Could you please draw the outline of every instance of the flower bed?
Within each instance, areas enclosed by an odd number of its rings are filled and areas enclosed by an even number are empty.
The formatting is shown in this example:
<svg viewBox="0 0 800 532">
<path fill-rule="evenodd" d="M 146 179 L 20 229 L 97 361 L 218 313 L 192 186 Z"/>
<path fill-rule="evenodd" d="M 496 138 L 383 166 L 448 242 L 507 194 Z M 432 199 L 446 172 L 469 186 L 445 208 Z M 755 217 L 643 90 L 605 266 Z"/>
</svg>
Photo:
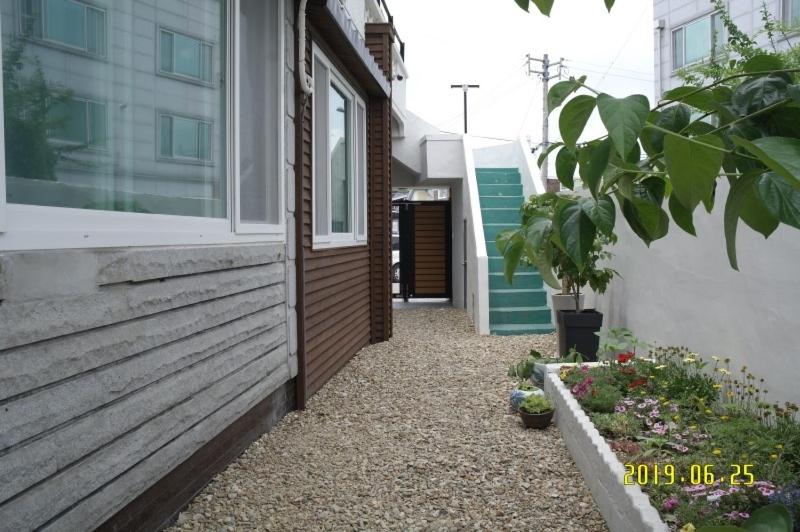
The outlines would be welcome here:
<svg viewBox="0 0 800 532">
<path fill-rule="evenodd" d="M 794 516 L 794 531 L 800 530 L 800 428 L 797 405 L 768 403 L 764 383 L 742 367 L 734 376 L 729 360 L 713 357 L 713 365 L 708 365 L 700 356 L 679 348 L 657 349 L 647 361 L 625 353 L 607 364 L 559 366 L 556 374 L 549 374 L 548 391 L 551 395 L 560 388 L 583 408 L 585 413 L 624 466 L 624 470 L 616 469 L 617 482 L 627 488 L 641 487 L 670 530 L 686 530 L 715 525 L 741 525 L 760 509 L 759 519 L 770 512 Z M 560 427 L 568 414 L 561 411 L 558 404 L 556 419 Z M 649 529 L 659 529 L 659 524 L 652 524 Z M 633 498 L 637 489 L 627 491 Z"/>
</svg>

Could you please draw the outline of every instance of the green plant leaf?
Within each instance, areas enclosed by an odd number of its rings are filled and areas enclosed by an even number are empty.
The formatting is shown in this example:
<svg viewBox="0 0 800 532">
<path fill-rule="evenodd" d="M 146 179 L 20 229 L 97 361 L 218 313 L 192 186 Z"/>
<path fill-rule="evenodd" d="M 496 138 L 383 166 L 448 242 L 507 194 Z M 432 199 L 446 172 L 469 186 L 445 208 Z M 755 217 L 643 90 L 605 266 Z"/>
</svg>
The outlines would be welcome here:
<svg viewBox="0 0 800 532">
<path fill-rule="evenodd" d="M 664 95 L 663 100 L 669 101 L 682 102 L 703 111 L 709 111 L 713 110 L 715 103 L 714 95 L 711 91 L 695 86 L 683 86 L 667 91 Z"/>
<path fill-rule="evenodd" d="M 726 203 L 724 217 L 724 230 L 726 241 L 726 248 L 730 264 L 732 268 L 738 271 L 738 263 L 736 249 L 736 236 L 741 206 L 746 196 L 752 189 L 758 174 L 751 173 L 740 177 L 733 182 Z"/>
<path fill-rule="evenodd" d="M 579 151 L 578 158 L 580 166 L 579 171 L 581 178 L 594 196 L 596 196 L 603 173 L 608 166 L 610 158 L 611 148 L 611 141 L 607 138 L 600 142 L 587 145 Z"/>
<path fill-rule="evenodd" d="M 633 148 L 644 126 L 650 111 L 649 102 L 646 96 L 640 95 L 633 95 L 620 99 L 615 98 L 607 94 L 600 94 L 597 98 L 597 105 L 601 118 L 620 157 L 624 159 Z"/>
<path fill-rule="evenodd" d="M 607 235 L 611 235 L 615 226 L 616 208 L 614 203 L 610 196 L 606 195 L 598 198 L 585 197 L 579 198 L 579 203 L 583 212 L 587 215 L 597 228 L 601 232 Z"/>
<path fill-rule="evenodd" d="M 548 147 L 539 157 L 537 164 L 541 168 L 546 158 L 548 158 L 551 153 L 560 147 L 563 146 L 563 142 L 558 142 L 554 143 L 551 143 Z"/>
<path fill-rule="evenodd" d="M 687 105 L 681 104 L 671 106 L 654 116 L 649 117 L 648 121 L 660 127 L 676 133 L 681 131 L 690 124 L 691 118 L 691 110 Z M 662 152 L 664 148 L 664 138 L 666 134 L 662 131 L 652 128 L 648 128 L 642 133 L 641 137 L 644 145 L 646 138 L 648 145 L 646 148 L 647 153 L 652 156 Z M 652 122 L 649 121 L 654 118 Z"/>
<path fill-rule="evenodd" d="M 507 282 L 511 284 L 513 280 L 513 276 L 518 266 L 525 247 L 525 238 L 519 230 L 509 230 L 503 232 L 497 236 L 496 241 L 497 246 L 503 254 L 504 264 L 504 275 Z"/>
<path fill-rule="evenodd" d="M 559 126 L 562 139 L 567 146 L 574 147 L 582 133 L 588 121 L 596 106 L 596 101 L 595 97 L 588 95 L 578 95 L 569 101 L 562 110 L 559 117 Z"/>
<path fill-rule="evenodd" d="M 563 186 L 569 189 L 574 189 L 574 176 L 578 161 L 576 152 L 571 148 L 565 145 L 559 152 L 556 158 L 556 173 L 559 180 Z"/>
<path fill-rule="evenodd" d="M 553 5 L 555 0 L 531 0 L 536 6 L 543 15 L 549 16 Z"/>
<path fill-rule="evenodd" d="M 796 103 L 800 103 L 800 85 L 792 85 L 787 88 L 787 96 L 793 99 Z"/>
<path fill-rule="evenodd" d="M 771 54 L 766 54 L 762 53 L 754 56 L 747 60 L 742 66 L 744 72 L 749 73 L 764 72 L 781 70 L 785 68 L 783 61 L 779 56 Z"/>
<path fill-rule="evenodd" d="M 772 216 L 781 222 L 796 228 L 800 230 L 800 191 L 787 182 L 782 176 L 773 172 L 761 176 L 756 183 L 756 191 L 758 196 L 761 200 Z"/>
<path fill-rule="evenodd" d="M 788 82 L 784 78 L 777 75 L 750 77 L 736 88 L 731 98 L 732 109 L 742 117 L 777 103 L 785 99 L 787 94 Z"/>
<path fill-rule="evenodd" d="M 615 1 L 616 0 L 605 0 L 605 5 L 608 11 L 610 12 L 610 11 L 614 5 Z"/>
<path fill-rule="evenodd" d="M 584 75 L 577 79 L 573 77 L 568 80 L 561 81 L 552 86 L 548 92 L 548 113 L 561 106 L 566 99 L 569 96 L 581 88 L 587 77 Z"/>
<path fill-rule="evenodd" d="M 553 219 L 553 228 L 558 241 L 564 251 L 579 269 L 583 268 L 587 257 L 592 248 L 596 234 L 596 228 L 589 217 L 585 214 L 578 202 L 562 199 L 557 204 Z"/>
<path fill-rule="evenodd" d="M 780 224 L 779 219 L 771 213 L 767 206 L 759 196 L 754 184 L 749 190 L 744 193 L 739 209 L 739 216 L 747 225 L 767 238 L 777 229 Z M 758 175 L 759 171 L 753 171 L 753 175 Z"/>
<path fill-rule="evenodd" d="M 668 135 L 664 140 L 664 158 L 673 188 L 673 193 L 689 212 L 693 212 L 697 205 L 703 201 L 709 201 L 714 191 L 714 184 L 720 172 L 724 156 L 724 143 L 719 137 L 712 135 L 706 135 L 692 139 L 686 137 L 674 135 Z"/>
<path fill-rule="evenodd" d="M 762 507 L 753 512 L 750 518 L 743 523 L 743 528 L 748 532 L 792 532 L 793 528 L 792 518 L 787 508 L 781 504 L 771 504 Z"/>
<path fill-rule="evenodd" d="M 696 236 L 696 231 L 693 222 L 693 216 L 692 212 L 685 208 L 681 202 L 677 200 L 674 194 L 671 194 L 668 201 L 668 207 L 673 220 L 681 229 L 693 236 Z"/>
<path fill-rule="evenodd" d="M 786 178 L 795 188 L 800 188 L 800 139 L 796 139 L 784 137 L 766 137 L 749 141 L 739 136 L 730 136 L 734 143 L 757 157 L 770 169 Z"/>
<path fill-rule="evenodd" d="M 660 207 L 648 201 L 636 198 L 631 200 L 619 198 L 622 204 L 622 213 L 632 230 L 649 246 L 653 241 L 664 237 L 668 233 L 669 217 L 665 211 Z"/>
<path fill-rule="evenodd" d="M 522 9 L 526 11 L 526 12 L 529 11 L 529 0 L 515 0 L 516 4 Z"/>
<path fill-rule="evenodd" d="M 746 532 L 745 529 L 736 526 L 730 525 L 721 525 L 717 526 L 706 526 L 696 529 L 696 532 Z"/>
</svg>

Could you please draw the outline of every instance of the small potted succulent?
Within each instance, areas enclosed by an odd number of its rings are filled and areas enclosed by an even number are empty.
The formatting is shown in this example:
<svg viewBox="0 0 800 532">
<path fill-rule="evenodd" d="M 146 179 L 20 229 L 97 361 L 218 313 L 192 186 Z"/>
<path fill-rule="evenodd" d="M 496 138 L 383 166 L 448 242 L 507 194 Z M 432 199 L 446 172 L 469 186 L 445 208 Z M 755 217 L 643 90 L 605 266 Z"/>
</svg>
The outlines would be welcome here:
<svg viewBox="0 0 800 532">
<path fill-rule="evenodd" d="M 531 395 L 521 402 L 519 409 L 519 414 L 526 428 L 532 428 L 543 429 L 548 427 L 552 420 L 554 412 L 553 405 L 547 397 L 540 395 Z"/>
<path fill-rule="evenodd" d="M 537 395 L 543 395 L 544 391 L 534 385 L 529 381 L 520 381 L 512 391 L 509 398 L 512 413 L 513 412 L 518 411 L 521 403 L 530 396 Z"/>
</svg>

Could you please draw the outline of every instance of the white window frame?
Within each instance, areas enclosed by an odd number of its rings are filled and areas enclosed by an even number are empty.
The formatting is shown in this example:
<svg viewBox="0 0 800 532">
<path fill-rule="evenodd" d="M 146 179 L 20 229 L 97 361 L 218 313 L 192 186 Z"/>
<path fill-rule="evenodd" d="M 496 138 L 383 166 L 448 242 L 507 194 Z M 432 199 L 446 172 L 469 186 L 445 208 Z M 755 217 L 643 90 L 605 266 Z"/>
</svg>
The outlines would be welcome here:
<svg viewBox="0 0 800 532">
<path fill-rule="evenodd" d="M 109 114 L 109 109 L 108 102 L 89 97 L 77 96 L 72 96 L 70 99 L 81 102 L 85 104 L 84 112 L 86 117 L 87 131 L 87 138 L 85 143 L 76 143 L 66 139 L 61 139 L 48 133 L 48 140 L 53 143 L 63 146 L 86 146 L 86 149 L 95 152 L 108 152 L 109 122 L 108 118 Z M 106 144 L 103 146 L 97 145 L 93 145 L 88 142 L 90 134 L 89 129 L 91 123 L 90 119 L 89 104 L 94 104 L 103 105 L 105 112 Z"/>
<path fill-rule="evenodd" d="M 213 148 L 209 159 L 204 159 L 199 156 L 200 152 L 200 131 L 199 124 L 206 124 L 210 130 L 212 145 L 213 147 L 214 141 L 215 125 L 213 120 L 206 118 L 177 113 L 161 109 L 157 109 L 156 114 L 156 160 L 163 162 L 177 162 L 183 164 L 194 164 L 204 166 L 214 166 L 215 161 L 213 155 Z M 175 119 L 182 120 L 190 120 L 198 123 L 198 157 L 194 157 L 175 155 L 175 130 L 174 123 Z M 173 120 L 172 125 L 172 155 L 164 155 L 161 151 L 161 137 L 162 133 L 161 120 L 164 117 L 169 117 Z"/>
<path fill-rule="evenodd" d="M 211 87 L 215 86 L 214 79 L 214 68 L 213 59 L 215 51 L 217 47 L 216 43 L 184 32 L 178 31 L 166 26 L 157 25 L 156 44 L 156 73 L 161 76 L 167 77 L 181 81 Z M 196 77 L 175 72 L 175 51 L 174 36 L 179 35 L 199 42 L 201 46 L 205 45 L 211 48 L 212 63 L 209 80 L 205 80 L 200 77 Z M 173 37 L 173 72 L 163 70 L 161 62 L 161 36 L 162 32 L 172 33 Z M 201 53 L 201 62 L 202 60 L 202 51 Z"/>
<path fill-rule="evenodd" d="M 239 175 L 237 130 L 239 109 L 236 87 L 239 67 L 235 33 L 240 4 L 239 0 L 228 0 L 227 33 L 228 44 L 225 88 L 227 92 L 226 121 L 227 133 L 227 199 L 228 209 L 226 218 L 214 218 L 78 209 L 6 203 L 5 149 L 0 149 L 0 251 L 190 245 L 247 243 L 260 242 L 286 242 L 284 189 L 286 149 L 284 139 L 285 113 L 283 89 L 281 93 L 280 122 L 278 128 L 281 138 L 279 154 L 279 209 L 281 224 L 239 224 Z M 278 2 L 280 25 L 279 71 L 283 88 L 285 58 L 284 35 L 285 19 L 284 2 Z M 4 128 L 0 126 L 0 147 L 4 147 Z M 0 105 L 0 124 L 3 124 L 3 105 Z M 2 103 L 2 86 L 0 82 L 0 103 Z"/>
<path fill-rule="evenodd" d="M 715 15 L 721 14 L 721 11 L 711 11 L 701 16 L 697 17 L 675 26 L 670 30 L 670 35 L 671 64 L 673 73 L 678 71 L 678 70 L 702 63 L 711 57 L 710 52 L 709 55 L 692 62 L 686 62 L 686 58 L 685 32 L 686 28 L 694 23 L 707 18 L 710 20 L 711 30 L 711 38 L 713 39 L 715 34 L 714 21 Z M 682 50 L 683 52 L 683 65 L 677 66 L 675 62 L 675 35 L 679 30 L 683 30 L 683 35 L 684 41 Z M 719 47 L 725 44 L 723 38 L 716 45 L 716 49 L 712 41 L 711 52 L 717 51 L 719 54 Z M 721 34 L 717 32 L 718 38 Z M 725 31 L 724 25 L 722 30 Z"/>
<path fill-rule="evenodd" d="M 366 246 L 368 242 L 367 236 L 368 206 L 367 140 L 366 119 L 367 107 L 365 102 L 353 88 L 316 43 L 313 43 L 312 54 L 312 65 L 315 65 L 315 59 L 320 60 L 329 71 L 329 84 L 335 85 L 349 101 L 352 110 L 350 140 L 352 164 L 351 203 L 351 231 L 347 233 L 332 233 L 331 197 L 330 156 L 327 162 L 327 213 L 328 235 L 317 234 L 317 200 L 315 189 L 317 182 L 316 150 L 312 148 L 312 207 L 313 249 L 323 249 L 343 247 Z M 358 111 L 359 105 L 364 111 L 364 146 L 359 146 L 357 129 L 361 126 L 358 120 Z M 364 187 L 359 187 L 358 164 L 361 164 L 364 171 Z M 316 113 L 312 113 L 312 142 L 317 134 Z M 360 215 L 364 231 L 362 235 L 358 233 Z M 312 96 L 313 108 L 316 109 L 317 97 L 316 92 Z M 359 195 L 359 188 L 363 190 Z"/>
<path fill-rule="evenodd" d="M 793 19 L 800 19 L 800 13 L 792 13 L 792 0 L 783 0 L 782 4 L 782 19 L 784 23 L 790 25 L 793 23 Z M 796 33 L 794 30 L 792 33 Z"/>
<path fill-rule="evenodd" d="M 109 39 L 108 23 L 109 23 L 107 9 L 91 3 L 80 0 L 68 0 L 80 5 L 84 8 L 84 12 L 89 9 L 102 12 L 104 17 L 104 37 L 105 47 L 103 55 L 88 50 L 88 27 L 86 22 L 88 19 L 84 14 L 84 19 L 85 43 L 85 47 L 79 47 L 50 38 L 45 36 L 45 31 L 47 20 L 47 14 L 45 8 L 44 0 L 40 0 L 41 4 L 42 19 L 41 21 L 42 27 L 41 31 L 42 35 L 38 37 L 31 36 L 29 38 L 39 43 L 56 48 L 61 48 L 94 58 L 104 59 L 108 57 Z M 17 8 L 21 9 L 21 4 L 17 4 Z"/>
</svg>

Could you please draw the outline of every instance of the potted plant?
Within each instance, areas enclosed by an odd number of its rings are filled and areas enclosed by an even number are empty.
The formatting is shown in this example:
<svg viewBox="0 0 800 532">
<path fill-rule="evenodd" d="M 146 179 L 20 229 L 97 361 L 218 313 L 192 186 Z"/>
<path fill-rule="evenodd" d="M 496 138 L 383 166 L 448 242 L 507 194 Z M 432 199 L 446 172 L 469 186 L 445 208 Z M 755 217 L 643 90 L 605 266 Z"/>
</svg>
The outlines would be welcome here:
<svg viewBox="0 0 800 532">
<path fill-rule="evenodd" d="M 572 299 L 568 309 L 558 309 L 564 304 L 554 302 L 559 340 L 559 356 L 564 357 L 572 349 L 577 350 L 587 362 L 597 360 L 598 338 L 596 334 L 602 326 L 602 314 L 593 309 L 584 309 L 584 288 L 588 285 L 597 293 L 603 294 L 616 272 L 609 268 L 601 267 L 599 263 L 612 257 L 606 248 L 616 242 L 616 237 L 608 224 L 600 224 L 603 230 L 597 230 L 592 226 L 577 240 L 567 240 L 562 238 L 570 224 L 583 223 L 583 219 L 597 218 L 599 213 L 606 217 L 613 216 L 613 202 L 610 206 L 602 200 L 570 194 L 548 193 L 532 197 L 523 205 L 521 228 L 500 233 L 497 238 L 497 245 L 504 258 L 506 279 L 510 283 L 520 262 L 537 267 L 547 285 L 562 290 L 562 299 L 564 295 Z"/>
<path fill-rule="evenodd" d="M 543 429 L 548 427 L 552 420 L 554 412 L 553 406 L 549 399 L 542 395 L 531 395 L 524 400 L 520 405 L 519 410 L 519 414 L 524 424 L 525 428 L 532 428 Z"/>
</svg>

